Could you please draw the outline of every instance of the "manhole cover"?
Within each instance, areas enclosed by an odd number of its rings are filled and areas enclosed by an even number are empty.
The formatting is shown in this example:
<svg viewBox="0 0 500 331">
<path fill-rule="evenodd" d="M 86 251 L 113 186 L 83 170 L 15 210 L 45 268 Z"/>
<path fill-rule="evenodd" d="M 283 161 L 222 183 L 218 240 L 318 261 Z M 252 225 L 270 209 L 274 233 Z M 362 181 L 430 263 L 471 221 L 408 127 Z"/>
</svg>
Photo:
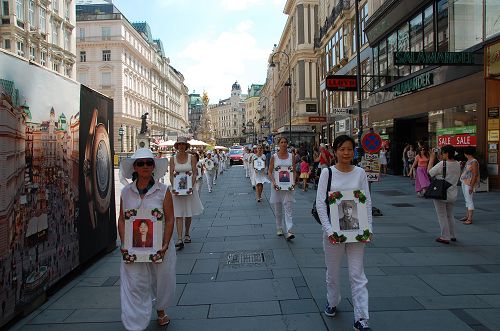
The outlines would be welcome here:
<svg viewBox="0 0 500 331">
<path fill-rule="evenodd" d="M 406 203 L 393 203 L 392 205 L 396 207 L 416 207 L 412 204 Z"/>
<path fill-rule="evenodd" d="M 382 191 L 377 191 L 375 192 L 379 193 L 383 195 L 392 196 L 398 196 L 405 195 L 405 193 L 401 191 L 397 190 L 384 190 Z"/>
<path fill-rule="evenodd" d="M 271 250 L 267 251 L 244 251 L 228 252 L 224 254 L 223 260 L 223 264 L 230 266 L 239 266 L 246 265 L 248 266 L 265 264 L 274 263 L 274 258 L 273 254 Z"/>
</svg>

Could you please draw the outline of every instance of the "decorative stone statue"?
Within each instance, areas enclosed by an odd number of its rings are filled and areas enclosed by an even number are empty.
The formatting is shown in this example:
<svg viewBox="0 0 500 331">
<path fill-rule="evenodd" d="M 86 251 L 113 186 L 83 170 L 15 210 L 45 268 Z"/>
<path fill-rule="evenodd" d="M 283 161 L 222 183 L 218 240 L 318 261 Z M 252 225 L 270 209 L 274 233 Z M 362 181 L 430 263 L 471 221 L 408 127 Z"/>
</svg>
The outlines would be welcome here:
<svg viewBox="0 0 500 331">
<path fill-rule="evenodd" d="M 147 112 L 141 116 L 142 121 L 141 123 L 141 127 L 140 134 L 144 134 L 148 131 L 147 122 L 147 117 L 149 113 Z"/>
</svg>

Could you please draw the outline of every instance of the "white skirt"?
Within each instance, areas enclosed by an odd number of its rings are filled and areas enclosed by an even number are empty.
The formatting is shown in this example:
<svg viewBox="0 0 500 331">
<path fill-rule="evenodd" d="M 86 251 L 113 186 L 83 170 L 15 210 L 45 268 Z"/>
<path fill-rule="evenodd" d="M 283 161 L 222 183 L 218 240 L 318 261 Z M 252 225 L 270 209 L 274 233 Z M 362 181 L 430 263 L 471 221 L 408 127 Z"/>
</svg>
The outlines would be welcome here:
<svg viewBox="0 0 500 331">
<path fill-rule="evenodd" d="M 204 208 L 200 199 L 198 190 L 194 189 L 192 195 L 186 195 L 180 196 L 172 194 L 172 197 L 174 209 L 174 217 L 190 217 L 194 216 L 199 215 L 203 212 Z"/>
</svg>

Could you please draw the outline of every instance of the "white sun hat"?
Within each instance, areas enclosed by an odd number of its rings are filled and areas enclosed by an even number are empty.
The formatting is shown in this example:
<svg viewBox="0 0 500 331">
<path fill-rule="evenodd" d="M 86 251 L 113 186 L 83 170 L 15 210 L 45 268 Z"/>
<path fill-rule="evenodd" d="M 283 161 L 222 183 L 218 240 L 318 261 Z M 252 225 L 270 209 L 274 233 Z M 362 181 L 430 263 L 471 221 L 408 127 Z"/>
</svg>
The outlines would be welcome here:
<svg viewBox="0 0 500 331">
<path fill-rule="evenodd" d="M 138 159 L 153 159 L 155 163 L 155 167 L 153 173 L 153 178 L 158 179 L 164 177 L 167 171 L 168 165 L 168 158 L 159 158 L 155 157 L 151 150 L 147 148 L 138 148 L 132 156 L 121 161 L 120 166 L 120 170 L 122 174 L 125 178 L 132 178 L 132 174 L 134 173 L 133 163 Z"/>
</svg>

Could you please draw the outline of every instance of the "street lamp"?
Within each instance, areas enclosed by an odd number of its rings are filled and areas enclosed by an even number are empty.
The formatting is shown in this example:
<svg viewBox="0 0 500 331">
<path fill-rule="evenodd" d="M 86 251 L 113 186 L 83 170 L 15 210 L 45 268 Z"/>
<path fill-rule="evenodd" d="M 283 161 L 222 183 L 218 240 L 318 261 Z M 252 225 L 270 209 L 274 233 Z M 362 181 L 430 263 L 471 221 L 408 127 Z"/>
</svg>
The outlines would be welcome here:
<svg viewBox="0 0 500 331">
<path fill-rule="evenodd" d="M 123 154 L 124 150 L 124 143 L 123 139 L 124 133 L 124 129 L 122 125 L 121 125 L 118 131 L 119 137 L 120 135 L 121 147 L 121 151 Z"/>
<path fill-rule="evenodd" d="M 355 29 L 356 35 L 355 39 L 356 43 L 356 62 L 357 68 L 356 72 L 357 88 L 358 110 L 358 151 L 357 155 L 359 160 L 361 158 L 363 150 L 361 142 L 363 133 L 362 103 L 361 86 L 361 71 L 360 48 L 360 40 L 362 33 L 360 30 L 360 25 L 359 4 L 359 0 L 355 0 L 355 9 L 356 25 Z"/>
<path fill-rule="evenodd" d="M 273 61 L 275 55 L 280 53 L 285 55 L 287 60 L 288 77 L 288 81 L 283 85 L 289 87 L 289 144 L 291 144 L 292 136 L 292 118 L 291 97 L 291 83 L 290 68 L 290 64 L 289 55 L 284 51 L 275 51 L 272 56 L 271 59 L 270 67 L 274 68 L 276 65 Z"/>
</svg>

